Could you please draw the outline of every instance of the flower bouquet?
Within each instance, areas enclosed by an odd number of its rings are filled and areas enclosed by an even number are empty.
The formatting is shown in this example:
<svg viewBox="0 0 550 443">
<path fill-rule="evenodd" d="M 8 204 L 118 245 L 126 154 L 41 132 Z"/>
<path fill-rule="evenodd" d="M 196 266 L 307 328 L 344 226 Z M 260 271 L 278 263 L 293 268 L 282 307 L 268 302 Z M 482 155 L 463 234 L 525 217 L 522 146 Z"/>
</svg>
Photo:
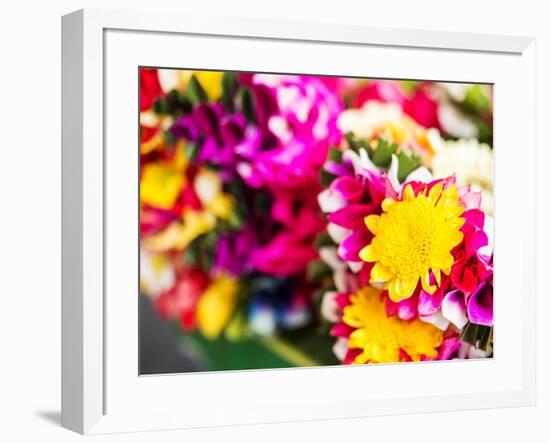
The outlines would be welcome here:
<svg viewBox="0 0 550 443">
<path fill-rule="evenodd" d="M 491 90 L 489 86 L 287 75 L 140 68 L 140 276 L 142 293 L 148 296 L 159 316 L 177 325 L 182 342 L 194 359 L 203 359 L 202 369 L 238 369 L 354 363 L 396 362 L 491 356 L 493 347 L 492 134 Z"/>
</svg>

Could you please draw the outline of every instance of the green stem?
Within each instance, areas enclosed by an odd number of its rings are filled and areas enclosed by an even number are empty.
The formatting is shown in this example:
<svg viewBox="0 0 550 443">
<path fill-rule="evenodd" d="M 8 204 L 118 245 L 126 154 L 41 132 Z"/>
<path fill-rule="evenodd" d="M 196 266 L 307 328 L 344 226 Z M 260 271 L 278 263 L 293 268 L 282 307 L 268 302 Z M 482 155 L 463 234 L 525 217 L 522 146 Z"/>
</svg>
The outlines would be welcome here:
<svg viewBox="0 0 550 443">
<path fill-rule="evenodd" d="M 259 342 L 276 354 L 298 367 L 305 366 L 320 366 L 319 362 L 318 362 L 280 338 L 272 336 L 258 337 Z"/>
</svg>

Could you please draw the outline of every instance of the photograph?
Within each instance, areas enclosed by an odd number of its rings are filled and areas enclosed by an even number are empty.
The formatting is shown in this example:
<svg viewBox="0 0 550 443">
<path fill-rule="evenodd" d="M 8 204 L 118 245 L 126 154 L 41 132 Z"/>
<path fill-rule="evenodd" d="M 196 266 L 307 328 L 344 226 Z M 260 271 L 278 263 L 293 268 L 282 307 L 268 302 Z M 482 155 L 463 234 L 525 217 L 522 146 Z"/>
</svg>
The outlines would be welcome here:
<svg viewBox="0 0 550 443">
<path fill-rule="evenodd" d="M 140 234 L 139 353 L 140 374 L 280 368 L 490 358 L 494 356 L 493 279 L 493 89 L 491 84 L 437 82 L 428 80 L 357 78 L 295 74 L 178 69 L 140 66 L 139 71 L 139 230 Z"/>
</svg>

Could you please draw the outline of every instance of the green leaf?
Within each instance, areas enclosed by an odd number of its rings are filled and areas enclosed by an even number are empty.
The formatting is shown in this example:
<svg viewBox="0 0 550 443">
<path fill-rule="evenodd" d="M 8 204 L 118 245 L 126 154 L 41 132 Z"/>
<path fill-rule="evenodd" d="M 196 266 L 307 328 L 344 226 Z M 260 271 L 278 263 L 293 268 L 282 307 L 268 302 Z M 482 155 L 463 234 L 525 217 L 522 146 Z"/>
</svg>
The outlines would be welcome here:
<svg viewBox="0 0 550 443">
<path fill-rule="evenodd" d="M 238 83 L 236 74 L 233 72 L 224 72 L 221 82 L 222 86 L 222 95 L 220 100 L 227 110 L 232 112 L 234 109 L 234 98 L 238 88 Z"/>
<path fill-rule="evenodd" d="M 346 140 L 349 147 L 351 149 L 355 152 L 358 152 L 360 148 L 365 148 L 371 158 L 373 153 L 374 152 L 370 145 L 369 140 L 365 138 L 359 138 L 352 132 L 347 132 L 345 135 Z"/>
<path fill-rule="evenodd" d="M 196 249 L 192 247 L 187 247 L 189 248 L 186 248 L 183 255 L 183 259 L 184 263 L 190 266 L 196 266 L 198 263 L 198 254 Z"/>
<path fill-rule="evenodd" d="M 240 93 L 239 102 L 241 111 L 244 115 L 248 121 L 254 123 L 255 121 L 254 106 L 251 91 L 247 88 L 243 88 Z"/>
<path fill-rule="evenodd" d="M 390 164 L 391 164 L 392 154 L 395 154 L 397 150 L 397 144 L 389 144 L 386 140 L 382 138 L 378 140 L 378 144 L 376 148 L 373 152 L 371 160 L 376 166 L 384 168 L 389 168 Z"/>
<path fill-rule="evenodd" d="M 324 261 L 320 260 L 314 260 L 308 264 L 306 275 L 307 280 L 312 281 L 317 281 L 325 277 L 332 275 L 332 270 Z"/>
<path fill-rule="evenodd" d="M 407 93 L 412 93 L 417 89 L 419 85 L 419 81 L 407 80 L 400 80 L 399 83 Z"/>
<path fill-rule="evenodd" d="M 335 147 L 330 147 L 328 155 L 328 160 L 330 160 L 339 163 L 342 161 L 343 152 L 339 149 Z"/>
<path fill-rule="evenodd" d="M 165 130 L 164 133 L 164 135 L 167 145 L 174 145 L 176 142 L 176 138 L 173 133 L 169 130 Z"/>
<path fill-rule="evenodd" d="M 187 97 L 191 104 L 195 105 L 201 103 L 208 101 L 208 96 L 206 92 L 195 75 L 192 75 L 189 81 L 186 89 Z"/>
<path fill-rule="evenodd" d="M 153 112 L 157 114 L 164 115 L 171 114 L 172 110 L 168 102 L 165 98 L 158 98 L 153 104 Z"/>
<path fill-rule="evenodd" d="M 189 142 L 185 145 L 185 156 L 190 160 L 194 160 L 199 150 L 198 148 L 198 144 Z"/>
<path fill-rule="evenodd" d="M 323 233 L 318 234 L 314 242 L 314 246 L 316 250 L 320 249 L 321 247 L 330 246 L 335 246 L 335 244 L 328 234 L 325 232 L 321 232 Z"/>
<path fill-rule="evenodd" d="M 248 326 L 245 309 L 244 307 L 241 307 L 233 316 L 226 328 L 224 334 L 228 341 L 237 341 L 242 340 L 248 337 L 250 333 Z"/>
<path fill-rule="evenodd" d="M 323 169 L 321 169 L 319 173 L 319 176 L 320 182 L 323 188 L 325 188 L 329 186 L 336 177 L 336 176 Z"/>
<path fill-rule="evenodd" d="M 179 114 L 184 114 L 189 113 L 192 109 L 192 105 L 188 98 L 184 94 L 178 90 L 174 89 L 166 95 L 166 100 L 169 106 L 170 113 Z"/>
<path fill-rule="evenodd" d="M 469 87 L 466 92 L 464 99 L 464 105 L 472 111 L 491 111 L 491 103 L 487 94 L 483 86 L 478 84 L 474 84 Z"/>
<path fill-rule="evenodd" d="M 398 154 L 398 180 L 402 183 L 409 174 L 421 166 L 420 158 L 414 153 L 408 154 L 402 152 Z"/>
<path fill-rule="evenodd" d="M 480 325 L 469 322 L 462 330 L 461 339 L 462 340 L 474 346 L 478 349 L 485 351 L 489 350 L 492 344 L 492 338 L 493 328 L 488 326 Z"/>
</svg>

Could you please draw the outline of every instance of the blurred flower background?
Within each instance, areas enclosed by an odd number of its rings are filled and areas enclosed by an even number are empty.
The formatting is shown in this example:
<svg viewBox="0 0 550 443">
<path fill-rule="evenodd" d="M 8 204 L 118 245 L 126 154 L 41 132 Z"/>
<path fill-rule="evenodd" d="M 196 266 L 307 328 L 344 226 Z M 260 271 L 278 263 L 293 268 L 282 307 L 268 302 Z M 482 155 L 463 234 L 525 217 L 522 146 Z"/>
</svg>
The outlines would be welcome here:
<svg viewBox="0 0 550 443">
<path fill-rule="evenodd" d="M 492 242 L 493 184 L 492 86 L 488 85 L 166 69 L 140 68 L 140 372 L 155 373 L 411 361 L 492 356 L 493 337 Z"/>
</svg>

